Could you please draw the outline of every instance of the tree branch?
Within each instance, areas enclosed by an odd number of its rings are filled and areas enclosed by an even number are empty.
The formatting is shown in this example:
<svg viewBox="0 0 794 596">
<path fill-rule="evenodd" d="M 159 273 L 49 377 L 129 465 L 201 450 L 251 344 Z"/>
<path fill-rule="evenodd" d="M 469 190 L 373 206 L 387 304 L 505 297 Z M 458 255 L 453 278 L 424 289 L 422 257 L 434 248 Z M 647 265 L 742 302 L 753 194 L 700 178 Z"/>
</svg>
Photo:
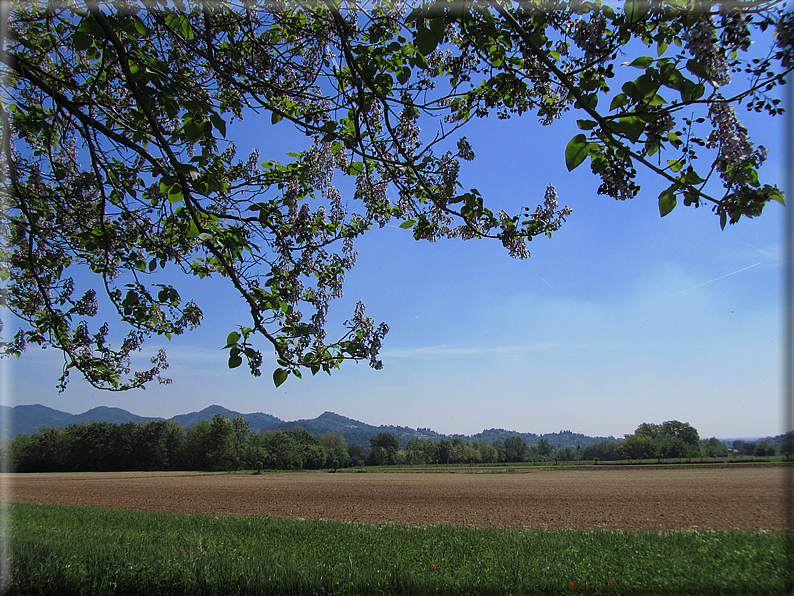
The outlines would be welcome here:
<svg viewBox="0 0 794 596">
<path fill-rule="evenodd" d="M 507 22 L 511 26 L 537 58 L 554 74 L 577 101 L 581 109 L 587 112 L 599 125 L 604 134 L 614 146 L 625 152 L 633 158 L 664 178 L 674 184 L 681 185 L 680 180 L 661 169 L 628 147 L 614 136 L 606 121 L 599 112 L 590 106 L 589 102 L 585 96 L 541 49 L 534 42 L 529 34 L 497 0 L 491 0 L 490 4 Z M 719 205 L 724 205 L 724 201 L 712 197 L 704 193 L 699 189 L 690 185 L 688 187 L 701 198 Z"/>
</svg>

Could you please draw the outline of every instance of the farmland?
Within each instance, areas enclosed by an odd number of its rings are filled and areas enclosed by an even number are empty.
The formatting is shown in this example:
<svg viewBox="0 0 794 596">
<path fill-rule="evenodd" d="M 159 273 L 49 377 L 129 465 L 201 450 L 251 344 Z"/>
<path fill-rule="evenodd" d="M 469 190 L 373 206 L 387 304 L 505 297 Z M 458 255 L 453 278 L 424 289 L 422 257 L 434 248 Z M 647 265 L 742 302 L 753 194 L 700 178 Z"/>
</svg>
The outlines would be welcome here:
<svg viewBox="0 0 794 596">
<path fill-rule="evenodd" d="M 513 471 L 476 469 L 436 470 L 432 473 L 366 471 L 362 473 L 147 473 L 17 474 L 3 477 L 11 520 L 12 580 L 7 594 L 460 594 L 778 594 L 787 592 L 788 548 L 784 531 L 784 466 L 780 464 L 676 466 L 601 466 L 526 468 Z"/>
<path fill-rule="evenodd" d="M 517 528 L 643 530 L 658 530 L 690 528 L 771 530 L 784 528 L 783 464 L 731 465 L 623 467 L 603 466 L 523 468 L 523 473 L 508 473 L 474 468 L 465 473 L 332 473 L 323 472 L 252 474 L 139 473 L 19 474 L 11 476 L 12 500 L 19 502 L 190 513 L 332 519 L 358 522 Z"/>
</svg>

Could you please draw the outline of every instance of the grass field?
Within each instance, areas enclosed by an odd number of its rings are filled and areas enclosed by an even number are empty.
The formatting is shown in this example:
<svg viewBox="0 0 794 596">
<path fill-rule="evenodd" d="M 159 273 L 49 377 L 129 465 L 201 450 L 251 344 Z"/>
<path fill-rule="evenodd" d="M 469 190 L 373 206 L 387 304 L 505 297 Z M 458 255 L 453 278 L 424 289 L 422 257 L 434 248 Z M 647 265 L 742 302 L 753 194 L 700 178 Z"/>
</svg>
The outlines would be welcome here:
<svg viewBox="0 0 794 596">
<path fill-rule="evenodd" d="M 13 581 L 8 594 L 474 594 L 728 594 L 784 594 L 787 564 L 783 532 L 701 531 L 640 532 L 607 531 L 474 529 L 445 526 L 419 527 L 257 517 L 244 518 L 24 504 L 12 504 Z"/>
<path fill-rule="evenodd" d="M 150 473 L 14 475 L 9 502 L 13 575 L 8 594 L 374 594 L 586 594 L 689 595 L 786 594 L 791 567 L 790 546 L 782 529 L 782 466 L 734 467 L 538 471 L 519 474 L 337 474 L 319 473 L 250 475 Z M 483 528 L 466 520 L 484 520 Z M 549 524 L 550 515 L 565 523 Z"/>
</svg>

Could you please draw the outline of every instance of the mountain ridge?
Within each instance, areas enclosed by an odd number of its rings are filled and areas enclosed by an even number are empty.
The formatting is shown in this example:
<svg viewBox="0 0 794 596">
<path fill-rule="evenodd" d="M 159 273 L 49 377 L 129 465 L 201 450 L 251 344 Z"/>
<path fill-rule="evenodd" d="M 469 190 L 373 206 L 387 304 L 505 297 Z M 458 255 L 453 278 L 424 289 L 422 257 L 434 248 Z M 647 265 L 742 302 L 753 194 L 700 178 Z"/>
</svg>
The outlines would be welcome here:
<svg viewBox="0 0 794 596">
<path fill-rule="evenodd" d="M 215 415 L 219 414 L 230 419 L 241 415 L 249 424 L 249 428 L 254 432 L 277 431 L 288 431 L 299 428 L 315 435 L 333 432 L 341 434 L 347 442 L 369 447 L 369 440 L 380 432 L 389 432 L 395 436 L 403 448 L 411 438 L 436 440 L 460 438 L 466 441 L 481 440 L 489 443 L 509 437 L 519 436 L 530 445 L 544 438 L 556 447 L 579 444 L 583 447 L 590 444 L 615 440 L 613 436 L 603 437 L 593 437 L 569 431 L 543 434 L 524 433 L 502 429 L 485 429 L 480 433 L 470 436 L 459 434 L 444 435 L 429 428 L 418 428 L 390 425 L 375 426 L 329 411 L 324 412 L 315 418 L 286 421 L 262 412 L 243 414 L 218 405 L 211 405 L 199 411 L 176 415 L 169 419 L 178 423 L 184 428 L 190 427 L 202 420 L 210 422 Z M 45 427 L 65 427 L 71 424 L 93 421 L 120 424 L 131 422 L 138 424 L 142 422 L 160 420 L 165 418 L 140 416 L 116 407 L 98 406 L 80 414 L 71 414 L 38 404 L 0 407 L 0 417 L 7 422 L 8 434 L 5 438 L 12 438 L 19 435 L 32 434 Z"/>
</svg>

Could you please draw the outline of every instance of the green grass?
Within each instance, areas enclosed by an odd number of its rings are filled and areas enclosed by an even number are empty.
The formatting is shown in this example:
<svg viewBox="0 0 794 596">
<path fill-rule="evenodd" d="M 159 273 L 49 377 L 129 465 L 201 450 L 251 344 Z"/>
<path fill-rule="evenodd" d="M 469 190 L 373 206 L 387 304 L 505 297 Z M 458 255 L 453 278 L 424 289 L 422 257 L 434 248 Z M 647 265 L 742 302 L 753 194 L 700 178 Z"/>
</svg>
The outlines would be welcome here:
<svg viewBox="0 0 794 596">
<path fill-rule="evenodd" d="M 414 527 L 271 518 L 240 518 L 14 504 L 10 508 L 13 578 L 8 594 L 165 594 L 280 594 L 556 594 L 673 594 L 784 594 L 785 538 L 782 532 L 694 531 L 652 533 L 477 529 L 449 527 Z"/>
</svg>

